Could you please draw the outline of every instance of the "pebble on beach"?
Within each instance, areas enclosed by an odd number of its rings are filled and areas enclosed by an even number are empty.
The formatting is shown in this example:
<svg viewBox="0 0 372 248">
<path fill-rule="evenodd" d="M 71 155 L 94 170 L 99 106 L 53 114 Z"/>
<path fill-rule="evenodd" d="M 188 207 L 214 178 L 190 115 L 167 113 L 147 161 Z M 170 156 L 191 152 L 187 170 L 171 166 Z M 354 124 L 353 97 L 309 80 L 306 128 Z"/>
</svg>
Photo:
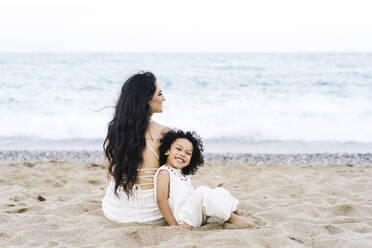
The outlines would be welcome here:
<svg viewBox="0 0 372 248">
<path fill-rule="evenodd" d="M 223 164 L 247 164 L 259 166 L 262 165 L 287 165 L 310 166 L 321 166 L 344 165 L 351 167 L 356 166 L 372 166 L 372 153 L 324 153 L 302 154 L 263 154 L 241 153 L 205 153 L 205 161 L 210 163 Z M 81 161 L 89 163 L 91 167 L 101 167 L 105 160 L 104 153 L 100 151 L 0 151 L 0 160 L 4 162 L 20 162 L 24 161 L 24 166 L 32 168 L 35 165 L 30 162 L 39 161 L 47 161 L 55 163 L 59 161 Z"/>
</svg>

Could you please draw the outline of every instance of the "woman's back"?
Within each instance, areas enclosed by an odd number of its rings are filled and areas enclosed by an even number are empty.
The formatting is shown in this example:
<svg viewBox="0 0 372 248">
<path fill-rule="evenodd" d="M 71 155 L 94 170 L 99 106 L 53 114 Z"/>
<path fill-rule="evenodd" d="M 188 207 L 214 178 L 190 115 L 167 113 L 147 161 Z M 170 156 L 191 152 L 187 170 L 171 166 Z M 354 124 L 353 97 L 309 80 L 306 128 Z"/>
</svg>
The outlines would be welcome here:
<svg viewBox="0 0 372 248">
<path fill-rule="evenodd" d="M 105 215 L 108 219 L 117 222 L 157 222 L 163 218 L 154 199 L 153 175 L 159 166 L 157 151 L 162 133 L 167 128 L 152 121 L 151 118 L 153 114 L 162 112 L 162 105 L 165 99 L 162 93 L 154 75 L 149 72 L 135 74 L 124 83 L 118 100 L 115 107 L 114 115 L 108 126 L 108 130 L 104 145 L 105 154 L 109 162 L 108 168 L 109 182 L 105 196 L 102 201 L 102 208 Z"/>
<path fill-rule="evenodd" d="M 146 141 L 146 145 L 142 153 L 143 161 L 142 165 L 138 168 L 138 175 L 136 184 L 140 185 L 141 189 L 150 189 L 154 188 L 153 181 L 153 176 L 155 172 L 159 167 L 159 159 L 158 150 L 163 133 L 170 129 L 169 128 L 161 125 L 151 120 L 149 127 L 146 131 L 145 135 Z"/>
<path fill-rule="evenodd" d="M 102 208 L 105 216 L 112 221 L 125 223 L 128 222 L 156 223 L 164 223 L 163 217 L 159 210 L 154 197 L 154 183 L 153 176 L 159 167 L 159 163 L 157 151 L 160 144 L 159 142 L 163 133 L 170 129 L 155 122 L 151 121 L 145 135 L 147 143 L 142 154 L 143 158 L 143 162 L 138 171 L 137 181 L 132 190 L 133 194 L 129 198 L 127 195 L 120 187 L 115 195 L 114 191 L 115 182 L 111 176 L 106 192 L 105 196 L 102 201 Z"/>
</svg>

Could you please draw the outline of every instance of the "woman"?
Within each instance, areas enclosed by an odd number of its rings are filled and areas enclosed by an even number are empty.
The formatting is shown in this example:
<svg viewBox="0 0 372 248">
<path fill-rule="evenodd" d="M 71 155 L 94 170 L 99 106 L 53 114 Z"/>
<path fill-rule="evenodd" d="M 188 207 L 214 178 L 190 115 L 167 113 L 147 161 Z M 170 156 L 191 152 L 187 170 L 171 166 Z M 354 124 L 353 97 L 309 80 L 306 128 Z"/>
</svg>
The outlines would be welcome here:
<svg viewBox="0 0 372 248">
<path fill-rule="evenodd" d="M 159 145 L 159 141 L 163 134 L 170 129 L 151 120 L 153 114 L 162 112 L 162 104 L 165 99 L 162 93 L 154 75 L 150 72 L 146 72 L 133 75 L 127 80 L 122 87 L 120 96 L 116 104 L 114 116 L 108 127 L 108 132 L 104 144 L 105 154 L 109 162 L 108 171 L 110 182 L 105 195 L 102 201 L 102 207 L 104 215 L 110 220 L 121 223 L 131 222 L 154 223 L 162 223 L 164 220 L 155 200 L 154 195 L 153 175 L 159 166 L 158 156 L 157 152 Z"/>
</svg>

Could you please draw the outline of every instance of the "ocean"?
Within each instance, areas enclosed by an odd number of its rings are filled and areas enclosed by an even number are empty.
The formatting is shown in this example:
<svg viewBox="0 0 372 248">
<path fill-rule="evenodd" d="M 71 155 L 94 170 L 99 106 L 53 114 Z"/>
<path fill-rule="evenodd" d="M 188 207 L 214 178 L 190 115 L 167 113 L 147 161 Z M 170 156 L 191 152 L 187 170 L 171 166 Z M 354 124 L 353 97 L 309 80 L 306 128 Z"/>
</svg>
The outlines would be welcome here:
<svg viewBox="0 0 372 248">
<path fill-rule="evenodd" d="M 154 73 L 166 98 L 163 113 L 154 115 L 153 119 L 167 126 L 198 132 L 204 140 L 206 151 L 214 152 L 281 153 L 367 153 L 372 151 L 372 53 L 343 54 L 287 53 L 280 54 L 260 53 L 231 53 L 207 54 L 144 53 L 1 53 L 0 61 L 0 150 L 102 150 L 102 144 L 107 131 L 107 124 L 111 120 L 114 106 L 123 83 L 129 76 L 140 71 L 150 71 Z"/>
</svg>

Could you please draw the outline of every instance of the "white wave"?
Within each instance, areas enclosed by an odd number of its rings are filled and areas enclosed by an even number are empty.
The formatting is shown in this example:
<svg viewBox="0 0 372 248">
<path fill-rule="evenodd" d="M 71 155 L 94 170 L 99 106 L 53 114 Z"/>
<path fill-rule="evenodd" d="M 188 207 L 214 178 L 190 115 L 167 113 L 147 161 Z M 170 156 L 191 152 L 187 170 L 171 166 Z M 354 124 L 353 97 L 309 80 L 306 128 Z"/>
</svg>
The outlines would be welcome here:
<svg viewBox="0 0 372 248">
<path fill-rule="evenodd" d="M 240 139 L 250 142 L 283 141 L 316 142 L 372 142 L 372 87 L 369 81 L 371 77 L 370 65 L 372 61 L 372 56 L 367 54 L 355 55 L 267 55 L 263 54 L 231 55 L 125 55 L 116 54 L 100 55 L 59 55 L 66 59 L 56 65 L 54 55 L 43 55 L 41 60 L 36 54 L 31 58 L 21 54 L 14 57 L 8 56 L 7 61 L 0 66 L 1 79 L 0 84 L 0 137 L 38 137 L 42 139 L 64 140 L 69 139 L 101 139 L 106 136 L 107 125 L 112 117 L 112 109 L 93 112 L 105 106 L 114 104 L 124 78 L 128 75 L 145 68 L 150 68 L 155 72 L 167 98 L 163 114 L 155 115 L 154 119 L 168 126 L 197 131 L 204 139 Z M 84 64 L 79 62 L 84 56 Z"/>
</svg>

